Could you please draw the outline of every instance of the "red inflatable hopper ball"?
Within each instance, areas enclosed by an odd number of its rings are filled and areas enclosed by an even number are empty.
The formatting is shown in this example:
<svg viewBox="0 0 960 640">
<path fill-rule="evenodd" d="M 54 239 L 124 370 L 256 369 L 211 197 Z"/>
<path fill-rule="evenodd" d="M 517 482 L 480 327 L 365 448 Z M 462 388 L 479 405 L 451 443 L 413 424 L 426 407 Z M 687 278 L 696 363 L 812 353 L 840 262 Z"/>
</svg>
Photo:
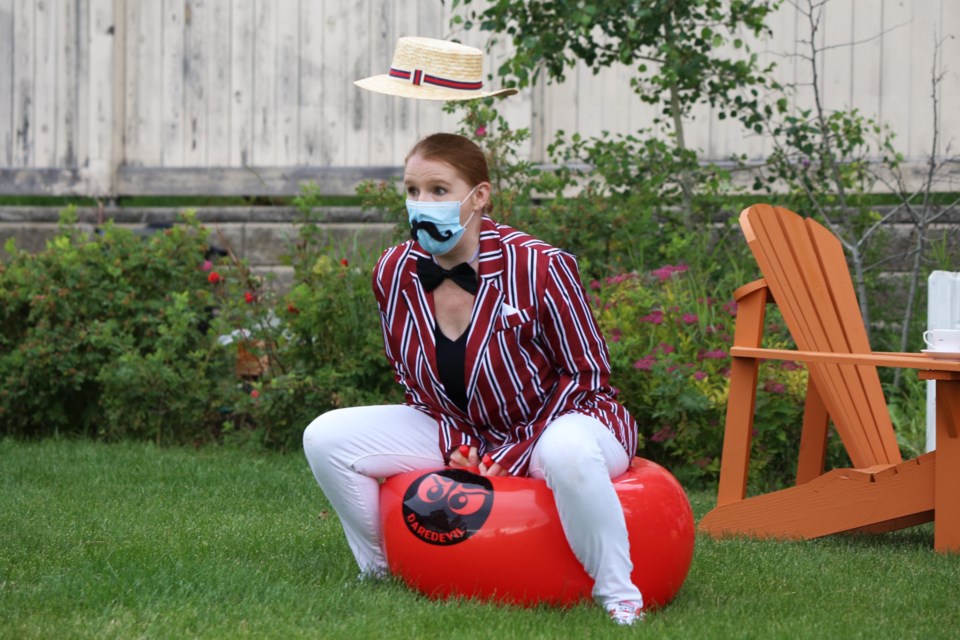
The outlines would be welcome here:
<svg viewBox="0 0 960 640">
<path fill-rule="evenodd" d="M 505 476 L 485 477 L 463 469 L 446 468 L 429 471 L 419 470 L 391 477 L 381 485 L 380 500 L 385 550 L 390 570 L 412 588 L 432 598 L 467 597 L 526 606 L 540 604 L 571 605 L 590 598 L 593 583 L 569 547 L 561 527 L 552 494 L 543 480 Z M 635 458 L 629 470 L 613 482 L 622 504 L 627 524 L 633 568 L 632 579 L 643 595 L 646 607 L 661 607 L 674 598 L 688 574 L 694 550 L 694 521 L 690 504 L 679 482 L 664 468 L 643 458 Z"/>
</svg>

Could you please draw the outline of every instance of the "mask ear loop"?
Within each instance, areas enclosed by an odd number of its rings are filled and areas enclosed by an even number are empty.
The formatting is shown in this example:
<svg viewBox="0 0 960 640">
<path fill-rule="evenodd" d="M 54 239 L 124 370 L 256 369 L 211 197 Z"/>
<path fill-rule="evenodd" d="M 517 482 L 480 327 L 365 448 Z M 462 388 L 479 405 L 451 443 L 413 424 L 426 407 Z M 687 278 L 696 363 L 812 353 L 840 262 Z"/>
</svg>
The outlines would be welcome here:
<svg viewBox="0 0 960 640">
<path fill-rule="evenodd" d="M 461 205 L 469 199 L 480 185 L 478 183 L 468 194 L 461 202 Z M 461 225 L 462 227 L 466 228 L 476 213 L 477 209 L 475 208 L 471 213 L 466 222 Z"/>
</svg>

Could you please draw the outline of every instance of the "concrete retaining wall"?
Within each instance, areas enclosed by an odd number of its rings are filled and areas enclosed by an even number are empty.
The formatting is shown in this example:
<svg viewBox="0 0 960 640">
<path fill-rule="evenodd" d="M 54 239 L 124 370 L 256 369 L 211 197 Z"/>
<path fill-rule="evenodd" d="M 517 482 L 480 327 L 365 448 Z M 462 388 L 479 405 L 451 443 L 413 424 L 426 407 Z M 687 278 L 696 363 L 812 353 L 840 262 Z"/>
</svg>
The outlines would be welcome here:
<svg viewBox="0 0 960 640">
<path fill-rule="evenodd" d="M 289 287 L 292 271 L 281 264 L 281 256 L 288 253 L 298 234 L 299 211 L 292 207 L 257 207 L 195 208 L 198 219 L 210 229 L 212 244 L 229 248 L 237 255 L 248 260 L 255 272 L 276 274 L 278 286 L 282 289 Z M 364 212 L 354 207 L 333 207 L 320 209 L 319 224 L 335 252 L 347 259 L 373 261 L 393 240 L 393 225 L 379 212 Z M 19 247 L 31 251 L 41 250 L 56 231 L 59 209 L 51 207 L 0 207 L 0 247 L 11 236 Z M 80 223 L 92 229 L 107 218 L 122 226 L 147 232 L 151 226 L 172 224 L 176 219 L 179 210 L 171 208 L 77 208 Z M 887 226 L 889 234 L 885 255 L 898 256 L 882 265 L 885 274 L 895 278 L 911 270 L 911 259 L 907 253 L 914 243 L 913 228 L 905 214 L 894 217 Z M 960 268 L 960 211 L 955 211 L 938 220 L 931 230 L 930 237 L 943 240 L 951 256 L 950 265 Z M 718 213 L 717 221 L 726 220 L 735 213 Z"/>
</svg>

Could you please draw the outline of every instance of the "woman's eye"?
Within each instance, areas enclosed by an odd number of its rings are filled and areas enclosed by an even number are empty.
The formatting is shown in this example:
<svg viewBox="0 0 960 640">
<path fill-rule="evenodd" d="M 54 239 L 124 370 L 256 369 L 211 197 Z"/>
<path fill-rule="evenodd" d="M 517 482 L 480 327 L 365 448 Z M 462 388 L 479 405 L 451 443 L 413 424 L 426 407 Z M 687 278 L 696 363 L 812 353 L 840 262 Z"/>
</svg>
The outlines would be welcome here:
<svg viewBox="0 0 960 640">
<path fill-rule="evenodd" d="M 407 190 L 407 194 L 411 196 L 417 196 L 419 192 L 417 188 L 413 187 L 408 187 Z"/>
<path fill-rule="evenodd" d="M 436 187 L 434 190 L 434 194 L 438 196 L 442 196 L 446 194 L 447 192 L 446 188 L 440 187 Z"/>
</svg>

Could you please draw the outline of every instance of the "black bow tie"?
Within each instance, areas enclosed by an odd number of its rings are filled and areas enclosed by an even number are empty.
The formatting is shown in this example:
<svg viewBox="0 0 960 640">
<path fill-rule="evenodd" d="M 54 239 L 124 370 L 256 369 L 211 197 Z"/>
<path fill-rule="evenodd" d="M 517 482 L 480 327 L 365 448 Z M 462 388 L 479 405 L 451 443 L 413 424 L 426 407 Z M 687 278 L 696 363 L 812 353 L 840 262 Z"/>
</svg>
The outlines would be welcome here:
<svg viewBox="0 0 960 640">
<path fill-rule="evenodd" d="M 424 257 L 419 257 L 417 263 L 417 274 L 425 290 L 429 292 L 437 288 L 447 277 L 470 294 L 476 295 L 478 287 L 476 274 L 473 268 L 466 262 L 457 265 L 449 270 L 443 268 L 432 260 Z"/>
</svg>

